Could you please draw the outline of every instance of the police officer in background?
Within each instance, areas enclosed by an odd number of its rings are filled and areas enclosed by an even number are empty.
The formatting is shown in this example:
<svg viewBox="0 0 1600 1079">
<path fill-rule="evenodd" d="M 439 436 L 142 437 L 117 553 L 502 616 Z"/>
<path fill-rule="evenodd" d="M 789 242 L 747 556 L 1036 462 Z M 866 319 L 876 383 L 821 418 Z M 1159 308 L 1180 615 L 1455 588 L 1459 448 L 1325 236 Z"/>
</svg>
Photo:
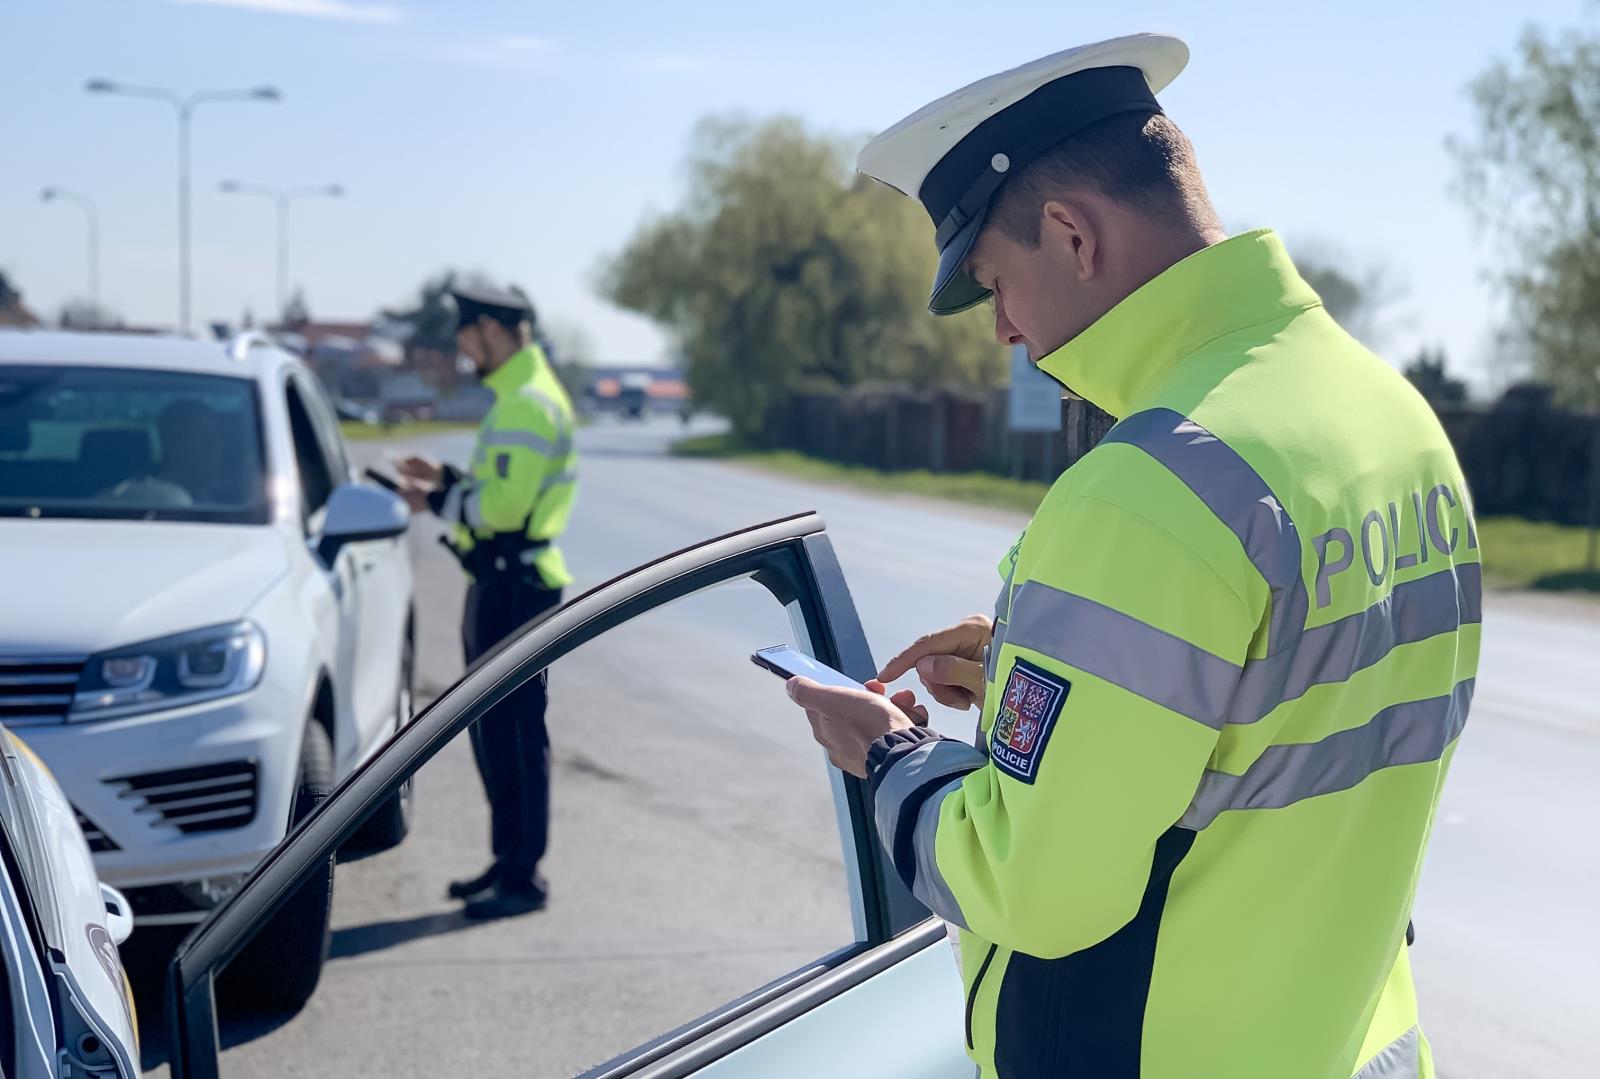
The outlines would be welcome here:
<svg viewBox="0 0 1600 1079">
<path fill-rule="evenodd" d="M 535 339 L 533 307 L 518 293 L 479 289 L 452 292 L 458 309 L 457 346 L 476 366 L 483 385 L 494 391 L 494 402 L 479 429 L 471 469 L 466 472 L 417 455 L 398 462 L 407 501 L 415 511 L 430 510 L 452 527 L 448 542 L 470 577 L 463 622 L 464 655 L 469 666 L 529 622 L 558 605 L 571 578 L 555 542 L 566 527 L 577 491 L 573 406 Z M 450 884 L 449 896 L 466 901 L 465 915 L 477 919 L 514 916 L 543 908 L 548 890 L 537 868 L 547 846 L 549 807 L 549 744 L 546 726 L 547 674 L 542 671 L 470 728 L 474 753 L 490 805 L 493 862 L 480 876 Z"/>
<path fill-rule="evenodd" d="M 1131 1079 L 1414 1079 L 1433 1074 L 1407 957 L 1409 914 L 1439 793 L 1472 699 L 1481 617 L 1481 570 L 1473 517 L 1456 457 L 1431 409 L 1400 375 L 1339 328 L 1270 230 L 1225 236 L 1187 141 L 1155 99 L 1187 62 L 1188 48 L 1170 36 L 1140 35 L 1067 51 L 981 81 L 921 109 L 864 148 L 858 167 L 924 204 L 941 256 L 929 307 L 942 316 L 990 299 L 997 339 L 1024 346 L 1039 368 L 1121 420 L 1103 442 L 1059 478 L 1002 564 L 997 609 L 916 641 L 864 689 L 831 688 L 800 677 L 788 685 L 836 766 L 868 780 L 879 837 L 901 878 L 928 907 L 961 929 L 967 1048 L 984 1077 Z M 979 711 L 976 745 L 932 732 L 912 690 L 885 695 L 885 684 L 914 670 L 934 700 Z"/>
</svg>

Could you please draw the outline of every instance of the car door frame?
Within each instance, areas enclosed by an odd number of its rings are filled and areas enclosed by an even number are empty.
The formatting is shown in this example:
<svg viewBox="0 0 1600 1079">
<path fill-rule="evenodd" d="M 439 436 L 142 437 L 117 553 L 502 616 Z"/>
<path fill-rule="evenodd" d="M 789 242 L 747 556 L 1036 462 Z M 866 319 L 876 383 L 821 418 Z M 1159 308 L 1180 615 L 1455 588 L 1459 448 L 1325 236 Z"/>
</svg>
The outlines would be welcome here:
<svg viewBox="0 0 1600 1079">
<path fill-rule="evenodd" d="M 357 736 L 356 759 L 363 759 L 406 720 L 394 712 L 401 676 L 401 656 L 409 613 L 410 584 L 404 536 L 390 539 L 366 540 L 348 545 L 351 572 L 355 579 L 356 641 L 350 695 Z M 318 380 L 307 373 L 295 372 L 312 426 L 335 473 L 336 485 L 361 483 L 338 427 L 336 414 Z"/>
<path fill-rule="evenodd" d="M 249 880 L 182 943 L 170 964 L 165 1002 L 169 1057 L 174 1079 L 217 1079 L 220 1053 L 214 989 L 217 976 L 314 867 L 332 855 L 404 780 L 526 680 L 584 643 L 637 616 L 708 587 L 748 578 L 765 587 L 791 614 L 799 644 L 817 659 L 863 682 L 876 672 L 845 578 L 819 516 L 806 513 L 727 535 L 648 563 L 556 608 L 484 658 L 342 785 L 257 867 Z M 908 891 L 877 841 L 866 782 L 829 768 L 835 788 L 846 873 L 856 920 L 858 941 L 611 1062 L 593 1075 L 657 1074 L 667 1058 L 697 1045 L 714 1058 L 737 1047 L 737 1032 L 760 1036 L 753 1012 L 773 1013 L 765 1006 L 839 991 L 944 936 L 944 929 Z"/>
<path fill-rule="evenodd" d="M 311 568 L 326 588 L 327 606 L 310 614 L 322 639 L 316 650 L 332 682 L 334 702 L 334 746 L 336 775 L 348 768 L 364 741 L 365 724 L 360 712 L 353 672 L 360 667 L 362 582 L 351 544 L 341 548 L 330 564 L 320 552 L 322 533 L 333 491 L 349 479 L 340 472 L 341 460 L 331 454 L 319 429 L 310 382 L 314 376 L 286 363 L 279 380 L 289 447 L 295 468 L 301 530 Z M 321 505 L 312 510 L 307 501 L 306 485 L 295 437 L 294 404 L 289 397 L 292 392 L 304 413 L 313 447 L 328 472 L 329 490 Z"/>
</svg>

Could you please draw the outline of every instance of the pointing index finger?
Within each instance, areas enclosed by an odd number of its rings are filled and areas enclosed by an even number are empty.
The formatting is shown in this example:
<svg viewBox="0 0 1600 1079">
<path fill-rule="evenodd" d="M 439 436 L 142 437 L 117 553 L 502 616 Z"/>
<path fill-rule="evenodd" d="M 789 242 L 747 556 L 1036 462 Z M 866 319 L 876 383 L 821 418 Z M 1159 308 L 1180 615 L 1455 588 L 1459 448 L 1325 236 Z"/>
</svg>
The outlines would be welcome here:
<svg viewBox="0 0 1600 1079">
<path fill-rule="evenodd" d="M 918 661 L 925 656 L 945 653 L 959 637 L 962 627 L 954 626 L 922 636 L 887 663 L 879 674 L 879 680 L 886 683 L 894 681 L 915 667 Z"/>
</svg>

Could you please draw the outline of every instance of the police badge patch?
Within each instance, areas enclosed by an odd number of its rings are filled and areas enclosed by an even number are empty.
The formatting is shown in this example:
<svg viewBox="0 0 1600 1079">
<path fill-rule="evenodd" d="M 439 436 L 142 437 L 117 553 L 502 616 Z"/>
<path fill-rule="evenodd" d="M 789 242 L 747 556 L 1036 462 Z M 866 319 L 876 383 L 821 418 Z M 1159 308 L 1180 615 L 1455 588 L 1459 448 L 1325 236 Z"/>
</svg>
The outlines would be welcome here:
<svg viewBox="0 0 1600 1079">
<path fill-rule="evenodd" d="M 1018 658 L 1014 663 L 1003 694 L 990 739 L 990 756 L 1000 770 L 1026 783 L 1032 784 L 1036 777 L 1040 758 L 1070 689 L 1070 683 Z"/>
</svg>

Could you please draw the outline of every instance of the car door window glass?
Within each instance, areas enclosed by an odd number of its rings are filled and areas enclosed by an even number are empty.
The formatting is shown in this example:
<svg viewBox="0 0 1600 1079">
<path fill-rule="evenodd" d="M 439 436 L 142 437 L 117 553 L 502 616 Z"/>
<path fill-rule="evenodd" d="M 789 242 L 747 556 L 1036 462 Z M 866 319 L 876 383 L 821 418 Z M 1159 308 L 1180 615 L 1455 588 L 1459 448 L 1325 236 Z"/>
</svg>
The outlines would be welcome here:
<svg viewBox="0 0 1600 1079">
<path fill-rule="evenodd" d="M 641 614 L 563 656 L 549 671 L 548 723 L 553 778 L 550 846 L 541 868 L 551 888 L 547 910 L 504 921 L 473 924 L 442 894 L 448 880 L 474 876 L 489 860 L 488 815 L 471 743 L 463 732 L 417 775 L 411 835 L 395 850 L 342 858 L 335 875 L 331 955 L 316 992 L 300 1014 L 274 1027 L 229 1010 L 226 974 L 219 984 L 225 1077 L 293 1072 L 539 1077 L 572 1075 L 859 942 L 862 937 L 842 854 L 836 779 L 776 677 L 750 663 L 755 648 L 798 641 L 790 612 L 754 581 L 737 579 Z M 423 656 L 422 685 L 452 681 L 461 659 Z"/>
<path fill-rule="evenodd" d="M 350 479 L 350 468 L 343 439 L 338 427 L 334 410 L 319 385 L 309 379 L 301 383 L 312 423 L 325 456 L 329 464 L 335 485 L 346 482 Z"/>
<path fill-rule="evenodd" d="M 311 414 L 297 381 L 291 380 L 286 387 L 286 399 L 294 451 L 302 489 L 303 517 L 308 520 L 324 507 L 336 482 L 335 474 L 323 449 Z"/>
</svg>

